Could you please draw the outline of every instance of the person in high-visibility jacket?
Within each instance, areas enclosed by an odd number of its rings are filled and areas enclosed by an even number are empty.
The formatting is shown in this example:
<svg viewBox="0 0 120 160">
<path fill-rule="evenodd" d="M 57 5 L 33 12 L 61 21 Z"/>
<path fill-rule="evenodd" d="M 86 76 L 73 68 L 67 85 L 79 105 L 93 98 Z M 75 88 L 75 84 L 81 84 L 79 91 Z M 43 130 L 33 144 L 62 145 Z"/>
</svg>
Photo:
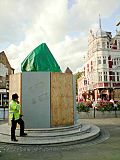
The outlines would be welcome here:
<svg viewBox="0 0 120 160">
<path fill-rule="evenodd" d="M 24 122 L 21 117 L 23 115 L 20 115 L 20 107 L 21 107 L 18 100 L 19 96 L 18 98 L 18 93 L 17 95 L 16 93 L 12 95 L 12 99 L 9 104 L 9 117 L 11 120 L 11 140 L 14 141 L 18 141 L 16 138 L 15 133 L 17 122 L 20 126 L 20 136 L 26 136 L 27 134 L 28 133 L 24 133 Z"/>
</svg>

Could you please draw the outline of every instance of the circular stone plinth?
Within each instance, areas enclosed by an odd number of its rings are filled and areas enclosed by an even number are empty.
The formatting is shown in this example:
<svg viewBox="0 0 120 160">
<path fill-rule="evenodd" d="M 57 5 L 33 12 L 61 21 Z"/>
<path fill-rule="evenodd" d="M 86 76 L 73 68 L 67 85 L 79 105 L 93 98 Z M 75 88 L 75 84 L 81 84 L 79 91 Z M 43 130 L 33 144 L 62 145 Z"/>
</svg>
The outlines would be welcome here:
<svg viewBox="0 0 120 160">
<path fill-rule="evenodd" d="M 11 141 L 10 130 L 10 125 L 9 127 L 7 123 L 5 124 L 0 125 L 0 142 L 17 144 L 26 145 L 49 145 L 60 144 L 75 143 L 79 142 L 80 143 L 86 142 L 94 139 L 100 135 L 100 128 L 94 125 L 86 124 L 75 125 L 67 127 L 52 128 L 36 129 L 26 129 L 26 131 L 28 135 L 25 137 L 20 137 L 19 134 L 19 129 L 16 130 L 16 136 L 18 140 L 18 142 L 15 142 Z"/>
</svg>

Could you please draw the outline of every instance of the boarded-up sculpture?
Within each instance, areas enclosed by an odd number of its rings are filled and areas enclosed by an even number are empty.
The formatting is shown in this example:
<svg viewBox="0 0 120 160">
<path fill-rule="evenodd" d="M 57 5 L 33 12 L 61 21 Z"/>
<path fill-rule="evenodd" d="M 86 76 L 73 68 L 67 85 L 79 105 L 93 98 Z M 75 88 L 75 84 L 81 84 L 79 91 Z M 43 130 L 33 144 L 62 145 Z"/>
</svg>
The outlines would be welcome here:
<svg viewBox="0 0 120 160">
<path fill-rule="evenodd" d="M 73 125 L 75 121 L 75 83 L 73 83 L 73 75 L 68 73 L 61 73 L 55 72 L 57 73 L 43 72 L 23 72 L 25 73 L 14 74 L 10 76 L 10 98 L 13 93 L 18 93 L 21 102 L 21 97 L 22 99 L 22 106 L 23 118 L 25 121 L 25 127 L 28 128 L 47 128 L 51 127 L 68 126 Z"/>
<path fill-rule="evenodd" d="M 35 48 L 24 60 L 21 65 L 21 70 L 23 71 L 22 76 L 19 74 L 12 75 L 10 78 L 10 98 L 13 93 L 18 93 L 21 102 L 22 99 L 22 111 L 24 115 L 23 117 L 25 121 L 27 128 L 45 128 L 63 126 L 67 126 L 72 125 L 74 124 L 75 110 L 75 83 L 72 73 L 69 68 L 67 68 L 66 73 L 61 73 L 61 71 L 60 67 L 54 57 L 45 43 L 42 43 L 42 44 Z"/>
</svg>

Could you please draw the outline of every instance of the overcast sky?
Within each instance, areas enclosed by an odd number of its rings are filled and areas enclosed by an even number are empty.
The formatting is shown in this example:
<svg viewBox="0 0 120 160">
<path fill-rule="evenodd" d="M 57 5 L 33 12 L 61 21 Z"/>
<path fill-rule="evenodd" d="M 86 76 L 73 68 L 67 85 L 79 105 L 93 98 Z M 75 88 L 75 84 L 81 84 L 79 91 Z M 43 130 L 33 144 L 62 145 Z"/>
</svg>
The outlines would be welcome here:
<svg viewBox="0 0 120 160">
<path fill-rule="evenodd" d="M 12 67 L 18 72 L 20 71 L 21 63 L 30 52 L 35 48 L 42 43 L 46 43 L 55 58 L 63 71 L 63 73 L 68 66 L 74 73 L 79 71 L 83 63 L 84 55 L 87 51 L 87 42 L 89 30 L 98 27 L 99 18 L 99 14 L 101 15 L 102 29 L 106 31 L 111 31 L 114 36 L 116 28 L 116 24 L 120 19 L 120 0 L 0 0 L 0 52 L 4 50 Z"/>
</svg>

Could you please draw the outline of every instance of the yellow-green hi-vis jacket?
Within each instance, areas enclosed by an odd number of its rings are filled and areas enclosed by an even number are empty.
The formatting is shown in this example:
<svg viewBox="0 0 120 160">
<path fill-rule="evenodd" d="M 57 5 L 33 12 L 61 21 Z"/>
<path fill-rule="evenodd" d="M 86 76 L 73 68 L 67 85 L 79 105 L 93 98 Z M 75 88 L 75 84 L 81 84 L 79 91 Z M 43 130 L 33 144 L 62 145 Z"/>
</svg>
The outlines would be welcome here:
<svg viewBox="0 0 120 160">
<path fill-rule="evenodd" d="M 9 104 L 9 118 L 12 120 L 14 116 L 14 120 L 18 120 L 20 117 L 20 103 L 19 105 L 16 101 L 12 100 L 11 100 Z"/>
</svg>

